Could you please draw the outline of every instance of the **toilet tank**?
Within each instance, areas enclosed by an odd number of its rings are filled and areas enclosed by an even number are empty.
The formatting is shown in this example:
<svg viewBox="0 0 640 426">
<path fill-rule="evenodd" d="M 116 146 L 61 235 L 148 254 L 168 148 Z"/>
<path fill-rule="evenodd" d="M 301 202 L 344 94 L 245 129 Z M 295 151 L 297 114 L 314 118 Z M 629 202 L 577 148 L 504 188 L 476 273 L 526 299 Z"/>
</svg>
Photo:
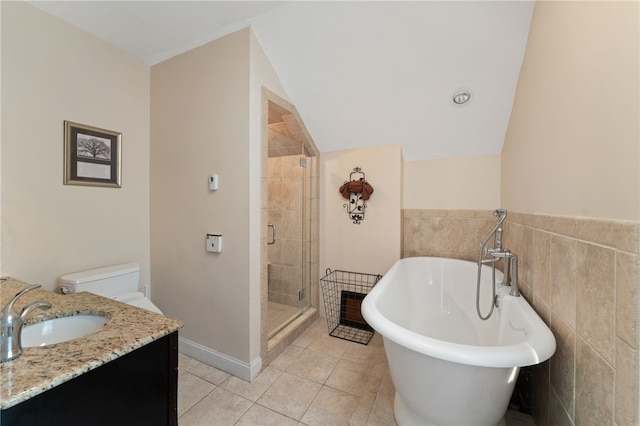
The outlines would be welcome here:
<svg viewBox="0 0 640 426">
<path fill-rule="evenodd" d="M 85 291 L 100 295 L 107 297 L 112 297 L 119 294 L 138 291 L 138 286 L 140 274 L 140 267 L 138 263 L 128 263 L 78 272 L 62 276 L 59 280 L 59 285 L 60 289 L 63 294 L 75 293 Z"/>
</svg>

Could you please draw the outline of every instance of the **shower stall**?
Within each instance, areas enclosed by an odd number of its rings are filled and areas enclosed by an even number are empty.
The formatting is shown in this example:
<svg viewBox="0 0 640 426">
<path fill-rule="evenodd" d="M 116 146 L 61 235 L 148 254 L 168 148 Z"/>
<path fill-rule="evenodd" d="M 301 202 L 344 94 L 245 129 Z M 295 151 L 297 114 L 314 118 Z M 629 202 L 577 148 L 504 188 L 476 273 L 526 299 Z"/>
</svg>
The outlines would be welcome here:
<svg viewBox="0 0 640 426">
<path fill-rule="evenodd" d="M 294 106 L 263 88 L 263 195 L 264 199 L 262 220 L 263 234 L 262 256 L 263 260 L 262 293 L 262 343 L 261 354 L 263 365 L 267 365 L 317 318 L 318 282 L 318 167 L 317 160 L 318 152 Z"/>
</svg>

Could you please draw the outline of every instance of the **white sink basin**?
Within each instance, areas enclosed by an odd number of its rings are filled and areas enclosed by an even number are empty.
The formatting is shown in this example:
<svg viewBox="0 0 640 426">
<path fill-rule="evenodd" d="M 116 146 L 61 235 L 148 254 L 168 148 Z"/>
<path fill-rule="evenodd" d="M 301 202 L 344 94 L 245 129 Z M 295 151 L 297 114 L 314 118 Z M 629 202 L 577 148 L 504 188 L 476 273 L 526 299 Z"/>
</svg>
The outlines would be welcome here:
<svg viewBox="0 0 640 426">
<path fill-rule="evenodd" d="M 100 316 L 90 315 L 76 315 L 74 316 L 64 317 L 52 319 L 40 322 L 27 326 L 22 329 L 21 340 L 23 348 L 31 347 L 44 346 L 71 340 L 84 336 L 99 330 L 108 322 L 108 318 Z"/>
</svg>

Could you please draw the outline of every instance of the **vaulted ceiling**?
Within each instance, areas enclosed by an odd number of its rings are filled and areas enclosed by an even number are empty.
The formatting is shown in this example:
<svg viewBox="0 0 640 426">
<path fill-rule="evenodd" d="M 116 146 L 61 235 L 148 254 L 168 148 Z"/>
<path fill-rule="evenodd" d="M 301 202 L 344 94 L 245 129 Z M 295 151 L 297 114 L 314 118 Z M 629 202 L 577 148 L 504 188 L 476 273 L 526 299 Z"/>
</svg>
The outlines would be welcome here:
<svg viewBox="0 0 640 426">
<path fill-rule="evenodd" d="M 321 152 L 386 145 L 402 145 L 405 161 L 497 154 L 501 152 L 525 48 L 534 1 L 446 1 L 75 1 L 29 1 L 34 5 L 139 57 L 151 66 L 171 57 L 247 26 L 251 27 Z M 460 90 L 467 90 L 472 97 L 464 106 L 453 103 L 452 96 Z"/>
</svg>

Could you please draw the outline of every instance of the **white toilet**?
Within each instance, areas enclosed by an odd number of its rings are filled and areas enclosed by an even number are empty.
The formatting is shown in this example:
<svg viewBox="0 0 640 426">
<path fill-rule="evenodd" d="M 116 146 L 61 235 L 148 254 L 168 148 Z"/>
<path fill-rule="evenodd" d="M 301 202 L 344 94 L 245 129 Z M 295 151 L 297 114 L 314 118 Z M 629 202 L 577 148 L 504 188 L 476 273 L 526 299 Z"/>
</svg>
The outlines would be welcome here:
<svg viewBox="0 0 640 426">
<path fill-rule="evenodd" d="M 60 277 L 59 282 L 60 289 L 63 294 L 68 294 L 86 291 L 106 297 L 154 312 L 162 314 L 159 308 L 154 305 L 138 288 L 140 275 L 140 266 L 136 263 L 126 263 L 107 267 L 73 273 Z"/>
</svg>

